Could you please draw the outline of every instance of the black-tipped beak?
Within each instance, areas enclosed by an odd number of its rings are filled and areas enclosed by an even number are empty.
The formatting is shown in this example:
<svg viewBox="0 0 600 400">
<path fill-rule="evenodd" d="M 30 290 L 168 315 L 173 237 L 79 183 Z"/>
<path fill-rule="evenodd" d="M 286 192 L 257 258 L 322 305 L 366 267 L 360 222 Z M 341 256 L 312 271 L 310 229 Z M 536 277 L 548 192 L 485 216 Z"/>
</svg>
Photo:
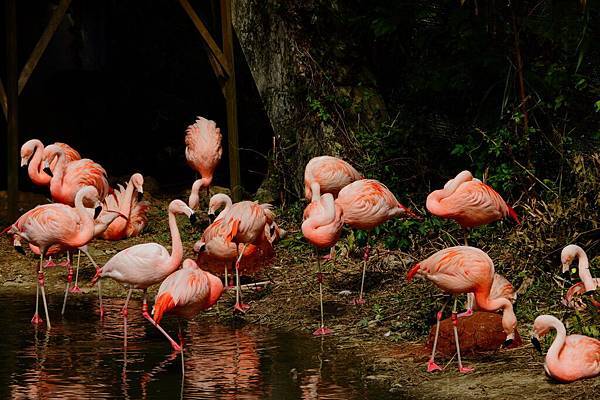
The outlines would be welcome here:
<svg viewBox="0 0 600 400">
<path fill-rule="evenodd" d="M 202 253 L 206 248 L 206 244 L 203 244 L 198 248 L 197 253 Z"/>
<path fill-rule="evenodd" d="M 100 214 L 102 210 L 102 206 L 99 206 L 95 208 L 94 217 L 95 220 Z"/>
<path fill-rule="evenodd" d="M 49 167 L 45 167 L 43 170 L 45 173 L 51 177 L 53 177 L 53 174 L 50 168 Z"/>
<path fill-rule="evenodd" d="M 23 255 L 25 255 L 25 252 L 22 246 L 18 245 L 13 247 L 15 248 L 15 250 L 19 253 Z"/>
<path fill-rule="evenodd" d="M 210 222 L 212 223 L 216 219 L 216 215 L 213 213 L 208 213 L 208 217 Z"/>
<path fill-rule="evenodd" d="M 538 339 L 534 336 L 532 336 L 531 339 L 531 341 L 535 349 L 536 349 L 541 355 L 542 351 L 541 345 Z"/>
<path fill-rule="evenodd" d="M 506 339 L 503 343 L 502 347 L 506 348 L 512 344 L 513 343 L 513 339 Z"/>
<path fill-rule="evenodd" d="M 138 192 L 137 195 L 137 201 L 139 202 L 143 200 L 143 197 L 144 193 L 142 192 Z"/>
<path fill-rule="evenodd" d="M 197 217 L 195 213 L 192 213 L 189 218 L 191 224 L 194 225 L 198 222 L 198 221 Z"/>
</svg>

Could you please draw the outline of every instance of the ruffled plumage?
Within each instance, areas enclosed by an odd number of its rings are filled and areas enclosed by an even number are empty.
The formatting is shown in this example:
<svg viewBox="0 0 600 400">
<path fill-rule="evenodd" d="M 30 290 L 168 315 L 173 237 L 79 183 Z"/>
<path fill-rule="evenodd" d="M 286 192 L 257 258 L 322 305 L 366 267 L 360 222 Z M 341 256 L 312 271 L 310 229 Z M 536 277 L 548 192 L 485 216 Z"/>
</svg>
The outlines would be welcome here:
<svg viewBox="0 0 600 400">
<path fill-rule="evenodd" d="M 347 162 L 338 158 L 327 156 L 320 156 L 312 159 L 307 163 L 304 174 L 305 194 L 306 199 L 311 200 L 313 196 L 312 187 L 315 183 L 318 185 L 319 193 L 316 193 L 317 198 L 324 193 L 331 193 L 335 198 L 342 188 L 355 181 L 363 178 L 359 172 Z"/>
</svg>

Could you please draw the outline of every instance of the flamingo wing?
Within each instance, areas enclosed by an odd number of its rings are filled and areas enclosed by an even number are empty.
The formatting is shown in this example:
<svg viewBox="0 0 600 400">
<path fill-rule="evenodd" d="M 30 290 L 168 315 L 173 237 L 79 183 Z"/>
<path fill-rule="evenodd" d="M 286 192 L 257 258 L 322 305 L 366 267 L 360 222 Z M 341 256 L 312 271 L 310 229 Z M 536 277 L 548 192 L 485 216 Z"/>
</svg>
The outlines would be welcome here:
<svg viewBox="0 0 600 400">
<path fill-rule="evenodd" d="M 54 144 L 58 146 L 64 152 L 67 162 L 75 161 L 81 159 L 80 155 L 77 151 L 67 144 L 59 142 L 55 142 Z"/>
<path fill-rule="evenodd" d="M 222 149 L 221 145 L 222 137 L 221 133 L 215 122 L 198 116 L 196 122 L 188 127 L 186 131 L 185 141 L 186 147 L 185 153 L 188 164 L 205 178 L 211 177 L 222 156 Z"/>
<path fill-rule="evenodd" d="M 163 277 L 162 272 L 159 266 L 168 263 L 170 255 L 168 251 L 162 245 L 155 243 L 145 243 L 136 245 L 123 250 L 112 257 L 102 268 L 101 276 L 112 278 L 124 284 L 129 284 L 136 288 L 144 288 L 161 281 Z"/>
<path fill-rule="evenodd" d="M 321 193 L 332 193 L 335 197 L 341 189 L 354 181 L 362 179 L 362 175 L 353 167 L 345 161 L 334 157 L 326 156 L 322 156 L 311 159 L 305 169 L 305 195 L 309 200 L 312 196 L 310 189 L 310 184 L 314 182 L 318 183 L 320 187 Z"/>
<path fill-rule="evenodd" d="M 80 188 L 86 186 L 94 186 L 98 191 L 100 199 L 104 199 L 109 192 L 109 187 L 106 170 L 99 164 L 89 159 L 83 159 L 69 163 L 65 168 L 65 172 L 63 181 L 63 185 L 73 189 L 73 197 Z"/>
</svg>

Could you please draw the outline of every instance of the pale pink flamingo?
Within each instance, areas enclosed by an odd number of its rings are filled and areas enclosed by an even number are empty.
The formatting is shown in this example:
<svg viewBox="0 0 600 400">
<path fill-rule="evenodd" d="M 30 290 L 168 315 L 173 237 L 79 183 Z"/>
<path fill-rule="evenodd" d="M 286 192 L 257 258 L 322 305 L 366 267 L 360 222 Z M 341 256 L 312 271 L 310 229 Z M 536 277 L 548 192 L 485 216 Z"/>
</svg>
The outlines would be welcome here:
<svg viewBox="0 0 600 400">
<path fill-rule="evenodd" d="M 189 206 L 194 209 L 199 205 L 199 194 L 200 190 L 205 189 L 209 194 L 209 188 L 212 182 L 214 172 L 220 161 L 222 154 L 222 149 L 221 144 L 222 136 L 220 130 L 214 121 L 206 119 L 202 117 L 197 117 L 196 122 L 188 127 L 186 131 L 185 141 L 186 147 L 185 153 L 188 165 L 200 175 L 201 179 L 196 180 L 193 185 L 189 199 Z"/>
<path fill-rule="evenodd" d="M 493 300 L 497 298 L 504 297 L 514 304 L 517 299 L 517 295 L 511 283 L 506 278 L 495 272 L 489 298 Z M 474 311 L 479 310 L 479 307 L 475 301 L 475 297 L 473 293 L 468 293 L 467 295 L 466 312 L 458 314 L 458 317 L 464 317 L 472 315 Z"/>
<path fill-rule="evenodd" d="M 94 186 L 98 192 L 100 200 L 104 200 L 110 189 L 107 178 L 106 172 L 102 166 L 89 159 L 84 159 L 68 162 L 65 152 L 58 146 L 54 145 L 49 145 L 44 150 L 44 171 L 52 177 L 50 184 L 50 190 L 52 199 L 56 202 L 73 205 L 76 194 L 83 186 Z M 50 163 L 57 157 L 56 165 L 53 172 L 50 169 Z"/>
<path fill-rule="evenodd" d="M 326 335 L 332 333 L 331 329 L 325 327 L 324 320 L 323 304 L 322 277 L 320 260 L 318 249 L 325 248 L 329 248 L 335 245 L 339 239 L 343 225 L 343 214 L 342 207 L 336 203 L 331 193 L 326 193 L 317 198 L 317 194 L 313 191 L 311 201 L 304 211 L 304 220 L 301 227 L 303 235 L 309 242 L 315 246 L 318 269 L 318 276 L 320 299 L 321 327 L 313 332 L 314 336 Z"/>
<path fill-rule="evenodd" d="M 556 329 L 556 336 L 546 355 L 545 360 L 544 368 L 547 374 L 554 379 L 561 382 L 566 383 L 572 382 L 580 379 L 591 378 L 600 375 L 600 340 L 582 335 L 571 335 L 567 336 L 564 324 L 554 316 L 546 315 L 541 315 L 536 318 L 534 322 L 532 338 L 531 339 L 533 344 L 541 354 L 541 346 L 539 340 L 552 329 Z"/>
<path fill-rule="evenodd" d="M 109 210 L 117 210 L 126 217 L 119 218 L 112 222 L 108 227 L 101 235 L 103 239 L 113 241 L 138 236 L 146 225 L 148 220 L 147 212 L 150 206 L 148 202 L 142 201 L 144 177 L 140 174 L 135 172 L 131 177 L 125 188 L 121 185 L 104 199 L 104 209 Z"/>
<path fill-rule="evenodd" d="M 493 312 L 500 309 L 503 311 L 502 324 L 506 336 L 505 347 L 512 342 L 517 323 L 512 304 L 509 300 L 503 297 L 492 299 L 490 295 L 494 273 L 494 264 L 490 257 L 480 249 L 467 246 L 455 246 L 437 252 L 414 266 L 407 274 L 407 281 L 411 281 L 414 276 L 420 276 L 429 280 L 445 292 L 455 297 L 452 313 L 453 326 L 460 372 L 471 372 L 471 368 L 463 367 L 461 358 L 457 326 L 457 295 L 470 292 L 474 293 L 477 305 L 483 310 Z M 435 355 L 440 324 L 443 311 L 448 303 L 450 297 L 437 314 L 437 320 L 436 331 L 431 358 L 428 362 L 428 373 L 441 369 L 435 362 Z"/>
<path fill-rule="evenodd" d="M 485 225 L 504 218 L 509 217 L 520 223 L 516 213 L 494 189 L 477 179 L 468 171 L 462 171 L 453 179 L 449 180 L 441 190 L 436 190 L 429 194 L 426 201 L 426 207 L 432 214 L 442 218 L 454 219 L 465 231 L 465 245 L 467 245 L 467 229 Z"/>
<path fill-rule="evenodd" d="M 355 181 L 363 178 L 359 172 L 347 162 L 338 158 L 330 156 L 320 156 L 311 159 L 306 165 L 304 174 L 305 196 L 306 200 L 312 200 L 314 194 L 318 197 L 324 193 L 331 193 L 335 198 L 342 188 Z"/>
<path fill-rule="evenodd" d="M 578 259 L 578 268 L 573 268 L 572 275 L 578 272 L 581 281 L 569 288 L 563 300 L 563 304 L 573 309 L 581 310 L 586 308 L 585 303 L 581 300 L 581 296 L 585 294 L 590 294 L 590 299 L 593 306 L 600 307 L 600 302 L 596 301 L 592 295 L 600 286 L 600 278 L 593 278 L 590 272 L 588 258 L 584 250 L 580 247 L 576 245 L 568 245 L 561 251 L 562 273 L 568 272 L 573 260 Z"/>
<path fill-rule="evenodd" d="M 161 326 L 156 323 L 148 313 L 147 296 L 148 287 L 160 283 L 180 266 L 183 256 L 183 247 L 175 215 L 187 215 L 192 223 L 196 216 L 192 210 L 182 200 L 173 200 L 168 207 L 168 217 L 170 232 L 172 240 L 172 251 L 171 255 L 165 247 L 157 243 L 138 244 L 121 251 L 115 255 L 102 267 L 98 269 L 96 274 L 92 281 L 93 285 L 99 278 L 111 278 L 126 286 L 129 290 L 123 310 L 124 324 L 124 345 L 127 346 L 127 325 L 128 305 L 133 289 L 142 289 L 144 293 L 142 311 L 142 315 L 160 331 L 169 341 L 174 349 L 179 351 L 180 347 L 164 330 Z"/>
<path fill-rule="evenodd" d="M 49 186 L 52 177 L 43 171 L 43 157 L 44 145 L 39 139 L 32 139 L 24 143 L 21 149 L 21 167 L 28 166 L 28 175 L 34 184 L 40 186 Z M 79 153 L 68 145 L 60 142 L 53 143 L 62 149 L 65 154 L 65 159 L 69 162 L 81 159 L 81 157 Z M 53 171 L 56 164 L 56 160 L 54 160 L 50 165 L 50 170 Z"/>
<path fill-rule="evenodd" d="M 355 300 L 355 304 L 364 304 L 363 293 L 366 270 L 366 266 L 369 256 L 370 250 L 368 236 L 370 230 L 393 218 L 403 216 L 414 218 L 419 218 L 413 212 L 398 202 L 396 198 L 386 186 L 376 180 L 370 179 L 362 179 L 353 182 L 341 189 L 335 202 L 343 209 L 343 222 L 353 228 L 367 231 L 367 242 L 363 257 L 363 268 L 360 293 L 359 298 Z"/>
<path fill-rule="evenodd" d="M 24 214 L 8 229 L 8 233 L 13 235 L 15 247 L 22 253 L 21 240 L 36 245 L 40 250 L 40 260 L 37 284 L 36 310 L 31 323 L 43 323 L 39 316 L 39 292 L 41 288 L 48 330 L 51 326 L 48 312 L 44 286 L 43 259 L 47 250 L 52 246 L 56 245 L 67 248 L 78 248 L 84 246 L 93 238 L 94 230 L 94 220 L 84 205 L 84 199 L 96 207 L 100 207 L 100 202 L 97 190 L 93 187 L 85 187 L 78 191 L 75 200 L 75 208 L 62 204 L 48 204 L 38 206 Z"/>
</svg>

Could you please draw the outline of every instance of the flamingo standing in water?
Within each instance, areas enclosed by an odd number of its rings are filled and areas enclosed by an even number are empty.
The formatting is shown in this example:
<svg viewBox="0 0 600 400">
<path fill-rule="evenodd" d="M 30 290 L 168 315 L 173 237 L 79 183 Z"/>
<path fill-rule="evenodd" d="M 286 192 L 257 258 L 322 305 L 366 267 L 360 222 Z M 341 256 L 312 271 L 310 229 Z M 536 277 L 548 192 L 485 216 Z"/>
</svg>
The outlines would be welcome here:
<svg viewBox="0 0 600 400">
<path fill-rule="evenodd" d="M 39 139 L 32 139 L 24 143 L 21 149 L 21 167 L 28 166 L 28 174 L 33 183 L 38 186 L 49 186 L 52 177 L 43 171 L 43 157 L 44 145 Z M 75 161 L 82 159 L 79 153 L 67 144 L 57 142 L 53 144 L 59 147 L 63 150 L 67 162 Z M 50 165 L 50 170 L 53 171 L 57 161 L 55 159 Z"/>
<path fill-rule="evenodd" d="M 46 318 L 47 328 L 51 328 L 44 287 L 44 281 L 43 260 L 48 249 L 54 245 L 66 248 L 78 248 L 84 246 L 94 237 L 94 219 L 84 206 L 84 200 L 96 207 L 96 216 L 99 212 L 101 205 L 97 190 L 93 187 L 83 187 L 77 194 L 75 198 L 75 207 L 57 203 L 38 206 L 24 214 L 11 226 L 7 229 L 8 233 L 13 235 L 15 248 L 23 253 L 21 240 L 33 244 L 39 248 L 40 256 L 40 261 L 38 273 L 36 303 L 36 311 L 32 319 L 33 324 L 43 323 L 39 316 L 39 291 L 41 290 Z"/>
<path fill-rule="evenodd" d="M 600 375 L 600 340 L 581 335 L 571 335 L 567 336 L 564 324 L 554 316 L 546 315 L 541 315 L 534 320 L 533 332 L 531 340 L 535 348 L 541 353 L 541 347 L 539 339 L 546 334 L 552 329 L 556 329 L 556 336 L 546 355 L 545 360 L 544 369 L 549 376 L 560 382 L 567 383 L 586 378 L 591 378 Z"/>
<path fill-rule="evenodd" d="M 596 301 L 591 295 L 600 287 L 600 278 L 593 278 L 590 272 L 588 260 L 586 253 L 582 248 L 576 245 L 568 245 L 561 251 L 562 273 L 567 273 L 573 260 L 578 259 L 578 265 L 577 269 L 573 268 L 572 274 L 578 271 L 581 281 L 569 288 L 563 300 L 563 304 L 575 309 L 580 310 L 587 308 L 580 297 L 584 294 L 590 294 L 591 304 L 596 307 L 600 307 L 600 302 Z"/>
<path fill-rule="evenodd" d="M 504 218 L 509 217 L 520 223 L 516 213 L 494 189 L 472 176 L 470 171 L 462 171 L 457 176 L 446 183 L 443 189 L 434 191 L 427 196 L 426 207 L 432 214 L 442 218 L 454 219 L 465 231 L 465 245 L 467 245 L 467 229 L 475 227 L 485 225 Z"/>
<path fill-rule="evenodd" d="M 364 304 L 363 293 L 366 270 L 366 266 L 369 256 L 370 250 L 368 238 L 368 232 L 372 229 L 390 219 L 401 216 L 406 216 L 418 218 L 413 212 L 398 202 L 396 198 L 386 186 L 376 180 L 370 179 L 361 179 L 350 184 L 341 189 L 335 202 L 343 209 L 343 222 L 353 228 L 367 230 L 367 242 L 364 253 L 363 260 L 363 268 L 360 293 L 359 298 L 355 300 L 355 304 Z"/>
<path fill-rule="evenodd" d="M 160 331 L 169 341 L 175 350 L 179 351 L 180 347 L 164 330 L 161 326 L 156 323 L 148 313 L 147 296 L 147 288 L 161 282 L 180 266 L 183 256 L 183 247 L 175 215 L 187 215 L 192 223 L 196 217 L 193 210 L 180 200 L 173 200 L 168 206 L 168 217 L 170 232 L 172 240 L 172 251 L 170 255 L 165 247 L 157 243 L 138 244 L 121 251 L 115 255 L 102 267 L 98 269 L 93 279 L 92 284 L 101 278 L 111 278 L 128 287 L 129 291 L 122 312 L 124 319 L 124 345 L 127 346 L 127 327 L 128 305 L 133 289 L 142 289 L 144 293 L 142 311 L 142 315 Z"/>
<path fill-rule="evenodd" d="M 109 225 L 108 228 L 100 235 L 104 239 L 113 241 L 138 236 L 148 222 L 147 212 L 149 208 L 149 203 L 141 200 L 143 193 L 143 187 L 144 179 L 141 174 L 135 173 L 131 177 L 125 189 L 121 185 L 104 199 L 105 209 L 118 210 L 125 217 L 119 218 Z"/>
<path fill-rule="evenodd" d="M 304 220 L 301 227 L 303 235 L 309 242 L 315 246 L 318 269 L 318 276 L 320 300 L 321 326 L 312 333 L 316 336 L 331 334 L 332 330 L 326 327 L 324 323 L 323 302 L 322 279 L 321 267 L 318 249 L 331 247 L 335 245 L 339 239 L 343 225 L 343 212 L 341 206 L 336 203 L 331 193 L 326 193 L 319 197 L 315 190 L 312 193 L 312 201 L 306 208 L 304 212 Z"/>
<path fill-rule="evenodd" d="M 186 131 L 185 142 L 186 146 L 185 153 L 188 165 L 202 176 L 194 182 L 189 199 L 189 205 L 193 210 L 199 205 L 199 193 L 201 189 L 205 189 L 209 194 L 209 188 L 212 182 L 214 172 L 220 161 L 222 154 L 222 149 L 221 144 L 222 136 L 220 130 L 214 121 L 206 119 L 202 117 L 197 117 L 196 122 L 188 127 Z"/>
<path fill-rule="evenodd" d="M 441 289 L 455 297 L 454 306 L 452 312 L 452 319 L 460 373 L 472 372 L 472 368 L 463 367 L 460 352 L 459 340 L 457 328 L 457 295 L 470 292 L 474 293 L 477 305 L 483 310 L 493 312 L 500 309 L 503 311 L 502 324 L 506 337 L 505 346 L 509 345 L 514 338 L 514 332 L 516 328 L 516 317 L 514 313 L 512 303 L 507 299 L 503 297 L 492 299 L 490 295 L 494 273 L 494 266 L 492 261 L 486 253 L 477 248 L 466 246 L 455 246 L 437 252 L 425 260 L 415 265 L 408 273 L 407 278 L 409 282 L 416 276 L 424 277 L 432 282 Z M 441 369 L 434 361 L 442 313 L 448 303 L 450 297 L 437 314 L 437 320 L 436 331 L 431 358 L 428 362 L 428 373 Z"/>
<path fill-rule="evenodd" d="M 305 196 L 307 200 L 311 201 L 315 195 L 317 199 L 322 193 L 331 193 L 335 198 L 342 188 L 357 180 L 363 179 L 362 175 L 353 167 L 345 161 L 335 157 L 329 156 L 320 156 L 311 159 L 306 165 L 304 174 Z"/>
</svg>

